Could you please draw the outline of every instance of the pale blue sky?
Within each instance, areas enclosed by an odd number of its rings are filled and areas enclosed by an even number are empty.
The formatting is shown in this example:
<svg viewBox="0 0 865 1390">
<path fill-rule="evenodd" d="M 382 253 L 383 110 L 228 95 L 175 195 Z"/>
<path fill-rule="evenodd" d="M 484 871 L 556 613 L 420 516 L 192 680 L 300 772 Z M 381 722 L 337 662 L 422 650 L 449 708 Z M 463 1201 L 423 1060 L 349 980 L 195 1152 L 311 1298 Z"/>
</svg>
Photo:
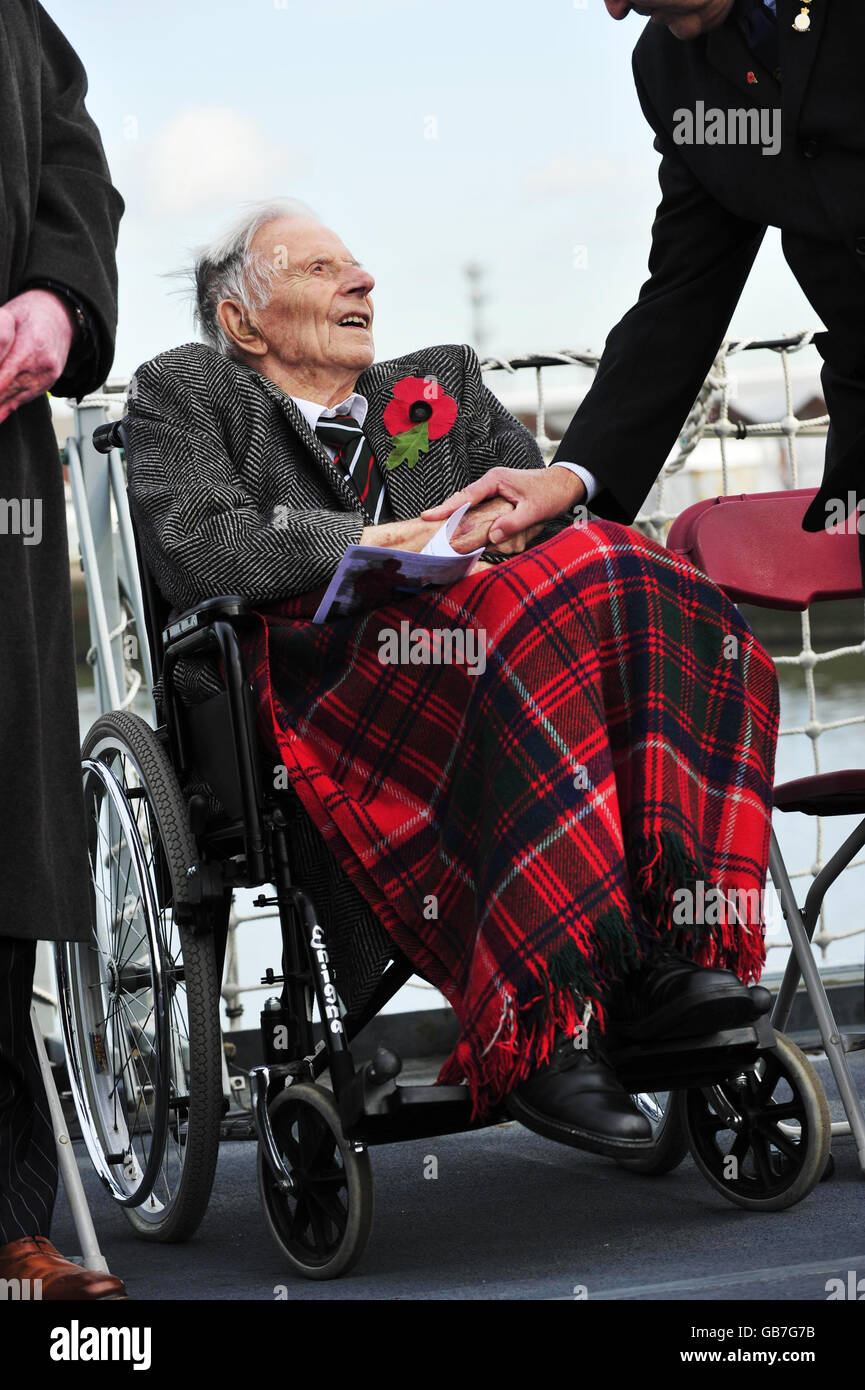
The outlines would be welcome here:
<svg viewBox="0 0 865 1390">
<path fill-rule="evenodd" d="M 376 276 L 376 347 L 380 358 L 434 342 L 470 340 L 464 264 L 477 259 L 487 267 L 487 348 L 498 353 L 601 346 L 608 331 L 633 301 L 646 273 L 650 226 L 657 199 L 657 158 L 632 85 L 629 57 L 643 21 L 634 15 L 617 25 L 600 1 L 526 0 L 153 0 L 146 4 L 118 4 L 116 0 L 44 0 L 86 64 L 90 81 L 89 109 L 100 127 L 115 181 L 128 202 L 120 239 L 121 310 L 115 373 L 125 374 L 157 351 L 193 336 L 188 310 L 163 275 L 188 261 L 188 249 L 218 232 L 246 199 L 295 195 L 311 204 Z M 781 257 L 776 236 L 771 233 L 731 326 L 735 335 L 771 336 L 817 324 Z M 574 267 L 576 246 L 586 246 L 585 267 Z"/>
</svg>

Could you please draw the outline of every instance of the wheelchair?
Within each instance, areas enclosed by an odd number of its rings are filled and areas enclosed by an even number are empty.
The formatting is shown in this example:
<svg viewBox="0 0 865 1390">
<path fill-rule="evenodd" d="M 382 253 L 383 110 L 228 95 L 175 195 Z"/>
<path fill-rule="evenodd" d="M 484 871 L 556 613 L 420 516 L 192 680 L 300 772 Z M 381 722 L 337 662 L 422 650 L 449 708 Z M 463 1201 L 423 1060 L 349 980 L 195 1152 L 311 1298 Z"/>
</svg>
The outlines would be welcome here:
<svg viewBox="0 0 865 1390">
<path fill-rule="evenodd" d="M 279 990 L 261 1012 L 261 1061 L 249 1073 L 251 1107 L 258 1143 L 257 1176 L 266 1225 L 288 1265 L 301 1277 L 331 1279 L 356 1265 L 370 1234 L 375 1204 L 369 1150 L 376 1145 L 471 1130 L 509 1119 L 503 1107 L 474 1122 L 466 1085 L 400 1085 L 401 1058 L 381 1045 L 370 1061 L 356 1065 L 351 1044 L 415 971 L 397 949 L 361 1006 L 347 1012 L 336 965 L 310 895 L 293 880 L 285 794 L 272 790 L 257 732 L 240 639 L 253 611 L 239 595 L 215 596 L 174 617 L 154 583 L 136 542 L 153 676 L 162 678 L 164 720 L 156 729 L 126 710 L 100 716 L 83 741 L 82 760 L 91 883 L 92 937 L 88 943 L 60 943 L 57 956 L 58 992 L 71 1088 L 89 1157 L 102 1183 L 142 1240 L 179 1242 L 191 1236 L 204 1216 L 212 1187 L 224 1110 L 219 1002 L 229 909 L 235 889 L 261 889 L 256 906 L 277 906 L 282 940 L 282 962 L 261 981 Z M 763 1016 L 747 1026 L 650 1045 L 611 1045 L 611 1062 L 654 1126 L 644 1154 L 615 1161 L 644 1175 L 670 1172 L 690 1151 L 711 1186 L 733 1204 L 751 1210 L 781 1210 L 805 1198 L 828 1168 L 831 1128 L 827 1101 L 818 1076 L 803 1053 Z M 216 656 L 221 660 L 223 691 L 190 708 L 179 700 L 174 679 L 178 661 Z M 127 447 L 120 420 L 96 428 L 93 443 L 102 454 Z M 204 796 L 183 794 L 192 773 L 216 792 L 221 813 Z"/>
</svg>

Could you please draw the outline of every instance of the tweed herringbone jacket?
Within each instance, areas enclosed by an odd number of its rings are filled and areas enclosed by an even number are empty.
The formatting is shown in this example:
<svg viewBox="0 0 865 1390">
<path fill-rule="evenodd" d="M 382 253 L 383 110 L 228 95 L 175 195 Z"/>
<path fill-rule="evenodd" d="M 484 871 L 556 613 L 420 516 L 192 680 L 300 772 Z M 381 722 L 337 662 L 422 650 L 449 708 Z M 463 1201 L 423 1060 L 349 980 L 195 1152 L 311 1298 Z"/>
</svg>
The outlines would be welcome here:
<svg viewBox="0 0 865 1390">
<path fill-rule="evenodd" d="M 163 353 L 138 369 L 130 386 L 127 422 L 130 448 L 127 466 L 129 498 L 146 560 L 164 596 L 180 609 L 217 593 L 236 593 L 264 603 L 326 585 L 346 548 L 373 520 L 294 402 L 269 379 L 197 342 Z M 370 403 L 364 429 L 378 461 L 383 464 L 393 444 L 382 417 L 397 382 L 407 377 L 432 378 L 458 403 L 456 422 L 411 469 L 405 463 L 385 474 L 386 490 L 396 519 L 411 519 L 495 466 L 538 469 L 544 465 L 534 439 L 483 384 L 477 356 L 469 346 L 433 347 L 373 365 L 359 376 L 356 388 Z"/>
</svg>

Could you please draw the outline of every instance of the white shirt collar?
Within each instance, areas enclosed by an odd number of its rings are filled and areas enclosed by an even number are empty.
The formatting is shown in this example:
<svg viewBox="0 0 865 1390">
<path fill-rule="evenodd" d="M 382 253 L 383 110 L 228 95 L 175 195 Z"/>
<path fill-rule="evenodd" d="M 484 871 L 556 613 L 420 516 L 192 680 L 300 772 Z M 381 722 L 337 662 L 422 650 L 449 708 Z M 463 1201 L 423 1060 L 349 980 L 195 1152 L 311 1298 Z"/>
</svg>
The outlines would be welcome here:
<svg viewBox="0 0 865 1390">
<path fill-rule="evenodd" d="M 291 397 L 295 404 L 304 416 L 313 431 L 321 418 L 329 419 L 339 414 L 350 414 L 362 428 L 365 420 L 368 408 L 367 398 L 353 391 L 345 400 L 333 407 L 328 408 L 320 403 L 308 401 L 301 398 Z"/>
</svg>

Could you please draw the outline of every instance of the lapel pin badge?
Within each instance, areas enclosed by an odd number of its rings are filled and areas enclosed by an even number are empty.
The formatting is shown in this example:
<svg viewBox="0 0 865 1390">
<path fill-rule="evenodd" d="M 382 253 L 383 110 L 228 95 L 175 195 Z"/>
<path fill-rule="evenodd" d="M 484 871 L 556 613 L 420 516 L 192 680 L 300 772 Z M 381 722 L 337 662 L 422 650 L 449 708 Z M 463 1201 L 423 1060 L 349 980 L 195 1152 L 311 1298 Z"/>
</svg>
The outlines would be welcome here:
<svg viewBox="0 0 865 1390">
<path fill-rule="evenodd" d="M 810 28 L 811 21 L 808 4 L 803 4 L 800 11 L 793 20 L 792 28 L 798 32 L 803 33 L 807 32 Z"/>
</svg>

